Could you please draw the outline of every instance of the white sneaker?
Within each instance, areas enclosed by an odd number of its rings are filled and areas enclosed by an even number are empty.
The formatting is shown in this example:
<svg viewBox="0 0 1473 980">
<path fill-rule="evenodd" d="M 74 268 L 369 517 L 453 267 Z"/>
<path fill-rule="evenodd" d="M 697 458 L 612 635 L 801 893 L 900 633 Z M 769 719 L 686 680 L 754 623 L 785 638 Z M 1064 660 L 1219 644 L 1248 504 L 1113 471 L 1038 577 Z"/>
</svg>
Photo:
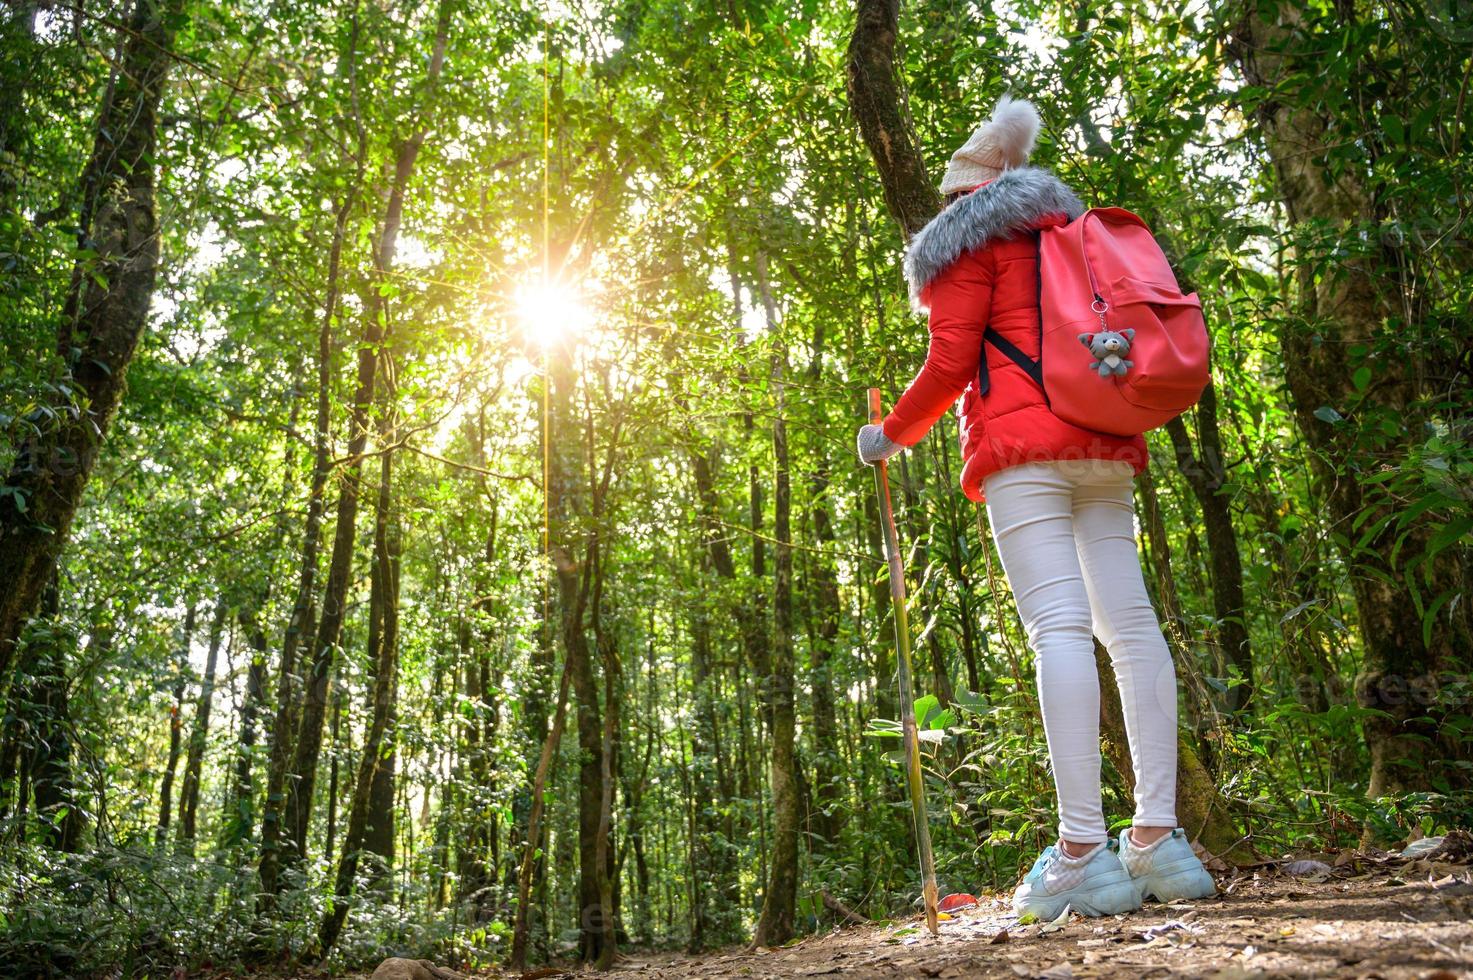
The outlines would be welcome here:
<svg viewBox="0 0 1473 980">
<path fill-rule="evenodd" d="M 1141 901 L 1139 893 L 1115 852 L 1116 842 L 1112 840 L 1098 845 L 1082 857 L 1069 857 L 1058 844 L 1046 848 L 1013 894 L 1013 908 L 1019 916 L 1032 913 L 1038 920 L 1051 921 L 1062 913 L 1066 905 L 1086 916 L 1114 915 L 1140 908 Z"/>
<path fill-rule="evenodd" d="M 1194 899 L 1212 896 L 1216 891 L 1215 882 L 1193 850 L 1181 827 L 1144 848 L 1133 845 L 1128 827 L 1119 834 L 1119 858 L 1143 900 L 1148 897 L 1161 902 L 1168 902 L 1178 899 Z"/>
</svg>

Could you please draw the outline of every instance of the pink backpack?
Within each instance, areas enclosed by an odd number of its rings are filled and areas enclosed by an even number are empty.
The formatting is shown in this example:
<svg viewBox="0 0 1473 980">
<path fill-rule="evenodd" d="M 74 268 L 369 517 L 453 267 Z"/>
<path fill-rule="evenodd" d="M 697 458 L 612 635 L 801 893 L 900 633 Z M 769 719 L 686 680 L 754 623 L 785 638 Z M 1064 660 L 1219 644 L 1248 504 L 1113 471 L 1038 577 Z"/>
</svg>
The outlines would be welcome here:
<svg viewBox="0 0 1473 980">
<path fill-rule="evenodd" d="M 1163 425 L 1196 403 L 1209 380 L 1209 341 L 1198 295 L 1182 293 L 1164 254 L 1142 219 L 1128 211 L 1114 207 L 1090 209 L 1073 222 L 1037 231 L 1041 342 L 1039 359 L 1035 362 L 990 327 L 984 337 L 1040 384 L 1051 412 L 1073 425 L 1113 435 L 1133 436 Z"/>
</svg>

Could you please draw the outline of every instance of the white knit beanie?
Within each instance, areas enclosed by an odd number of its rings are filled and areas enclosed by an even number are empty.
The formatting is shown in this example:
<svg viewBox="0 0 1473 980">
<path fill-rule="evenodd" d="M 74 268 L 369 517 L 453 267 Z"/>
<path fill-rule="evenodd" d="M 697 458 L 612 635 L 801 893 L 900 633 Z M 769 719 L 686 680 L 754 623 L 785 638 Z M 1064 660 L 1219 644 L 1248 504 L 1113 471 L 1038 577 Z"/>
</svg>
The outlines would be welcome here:
<svg viewBox="0 0 1473 980">
<path fill-rule="evenodd" d="M 965 144 L 952 155 L 940 186 L 940 192 L 944 195 L 973 188 L 1000 175 L 1004 170 L 1025 165 L 1040 127 L 1040 119 L 1036 109 L 1030 102 L 1003 96 L 990 119 L 979 127 Z"/>
</svg>

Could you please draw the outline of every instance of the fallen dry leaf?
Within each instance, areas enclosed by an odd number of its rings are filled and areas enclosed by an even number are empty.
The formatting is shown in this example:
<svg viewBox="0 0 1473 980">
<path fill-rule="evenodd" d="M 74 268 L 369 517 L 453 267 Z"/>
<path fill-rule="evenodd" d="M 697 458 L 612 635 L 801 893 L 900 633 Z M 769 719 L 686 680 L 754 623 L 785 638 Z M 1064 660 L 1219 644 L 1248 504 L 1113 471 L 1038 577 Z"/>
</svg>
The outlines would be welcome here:
<svg viewBox="0 0 1473 980">
<path fill-rule="evenodd" d="M 977 897 L 968 893 L 955 893 L 946 896 L 939 901 L 938 908 L 940 912 L 954 912 L 966 908 L 975 906 L 979 904 Z"/>
<path fill-rule="evenodd" d="M 1053 920 L 1041 926 L 1040 930 L 1040 934 L 1047 934 L 1062 930 L 1067 924 L 1071 914 L 1071 907 L 1066 904 L 1060 915 Z"/>
</svg>

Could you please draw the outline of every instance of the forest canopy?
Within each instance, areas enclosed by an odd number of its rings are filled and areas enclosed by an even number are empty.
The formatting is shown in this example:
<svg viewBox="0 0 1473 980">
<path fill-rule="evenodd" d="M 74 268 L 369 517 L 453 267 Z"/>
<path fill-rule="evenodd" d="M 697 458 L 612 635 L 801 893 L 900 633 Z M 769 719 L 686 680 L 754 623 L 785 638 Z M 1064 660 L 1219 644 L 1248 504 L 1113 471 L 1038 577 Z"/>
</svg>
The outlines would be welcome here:
<svg viewBox="0 0 1473 980">
<path fill-rule="evenodd" d="M 1149 436 L 1150 464 L 1135 485 L 1141 560 L 1181 678 L 1180 820 L 1207 851 L 1230 863 L 1298 847 L 1389 845 L 1473 822 L 1471 365 L 1473 20 L 1459 4 L 1238 0 L 1228 3 L 840 0 L 685 2 L 6 0 L 0 20 L 0 962 L 21 976 L 305 962 L 352 968 L 404 950 L 477 968 L 571 957 L 607 964 L 621 947 L 776 946 L 844 919 L 905 914 L 919 891 L 901 755 L 895 652 L 874 484 L 852 449 L 870 385 L 893 401 L 923 361 L 928 337 L 900 275 L 905 241 L 943 205 L 934 185 L 949 156 L 1005 92 L 1034 100 L 1045 122 L 1034 156 L 1093 205 L 1129 208 L 1151 225 L 1183 287 L 1199 293 L 1212 338 L 1212 381 L 1198 406 Z M 955 424 L 946 419 L 889 469 L 907 580 L 931 838 L 945 891 L 1009 889 L 1055 829 L 1031 655 L 980 508 L 961 495 Z M 1133 782 L 1117 700 L 1105 696 L 1106 814 L 1128 823 Z"/>
</svg>

